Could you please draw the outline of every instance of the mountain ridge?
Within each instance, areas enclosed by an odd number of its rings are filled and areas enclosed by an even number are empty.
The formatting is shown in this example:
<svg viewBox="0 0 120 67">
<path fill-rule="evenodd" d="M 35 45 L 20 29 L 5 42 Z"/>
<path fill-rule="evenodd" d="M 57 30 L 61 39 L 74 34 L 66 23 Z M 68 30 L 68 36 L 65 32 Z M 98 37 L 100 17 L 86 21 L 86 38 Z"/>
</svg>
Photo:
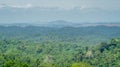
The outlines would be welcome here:
<svg viewBox="0 0 120 67">
<path fill-rule="evenodd" d="M 71 22 L 62 20 L 55 20 L 57 21 L 46 22 L 42 23 L 38 22 L 32 23 L 18 23 L 4 24 L 0 24 L 2 26 L 18 26 L 22 27 L 33 26 L 48 27 L 83 27 L 96 26 L 113 26 L 120 27 L 120 23 L 112 23 L 114 22 L 110 23 L 105 22 L 103 23 L 77 23 L 73 22 L 75 23 Z"/>
</svg>

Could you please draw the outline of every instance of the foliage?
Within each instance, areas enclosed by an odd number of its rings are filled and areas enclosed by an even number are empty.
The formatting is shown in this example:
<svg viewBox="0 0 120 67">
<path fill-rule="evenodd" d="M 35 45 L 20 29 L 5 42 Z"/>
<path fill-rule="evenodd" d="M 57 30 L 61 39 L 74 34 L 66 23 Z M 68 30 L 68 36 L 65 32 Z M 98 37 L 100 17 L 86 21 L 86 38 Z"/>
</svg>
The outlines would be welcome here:
<svg viewBox="0 0 120 67">
<path fill-rule="evenodd" d="M 81 62 L 79 63 L 73 63 L 71 67 L 91 67 L 91 65 L 87 63 Z"/>
<path fill-rule="evenodd" d="M 0 67 L 120 67 L 120 38 L 118 38 L 120 35 L 116 34 L 112 32 L 109 35 L 108 30 L 113 31 L 117 33 L 120 33 L 118 30 L 120 29 L 115 27 L 111 27 L 113 28 L 105 27 L 93 27 L 69 28 L 52 28 L 48 28 L 30 27 L 23 28 L 15 27 L 9 27 L 7 28 L 3 27 L 3 30 L 0 27 L 0 32 L 1 32 L 5 35 L 1 36 L 0 43 Z M 111 37 L 112 34 L 116 38 Z M 6 30 L 8 31 L 2 31 L 5 30 Z M 95 32 L 98 31 L 99 33 Z M 91 29 L 92 31 L 92 32 L 90 31 Z M 101 41 L 104 40 L 104 42 Z M 10 31 L 9 31 L 8 30 L 12 30 Z M 110 40 L 111 38 L 111 42 Z"/>
</svg>

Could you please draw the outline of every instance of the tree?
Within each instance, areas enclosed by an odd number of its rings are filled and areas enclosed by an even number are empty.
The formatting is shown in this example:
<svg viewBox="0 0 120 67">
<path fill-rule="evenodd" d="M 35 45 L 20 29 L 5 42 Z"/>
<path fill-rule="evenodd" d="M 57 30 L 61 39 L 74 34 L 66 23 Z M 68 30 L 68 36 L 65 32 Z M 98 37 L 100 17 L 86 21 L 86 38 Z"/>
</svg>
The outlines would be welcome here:
<svg viewBox="0 0 120 67">
<path fill-rule="evenodd" d="M 84 62 L 79 62 L 81 63 L 73 63 L 71 67 L 93 67 L 89 64 Z"/>
</svg>

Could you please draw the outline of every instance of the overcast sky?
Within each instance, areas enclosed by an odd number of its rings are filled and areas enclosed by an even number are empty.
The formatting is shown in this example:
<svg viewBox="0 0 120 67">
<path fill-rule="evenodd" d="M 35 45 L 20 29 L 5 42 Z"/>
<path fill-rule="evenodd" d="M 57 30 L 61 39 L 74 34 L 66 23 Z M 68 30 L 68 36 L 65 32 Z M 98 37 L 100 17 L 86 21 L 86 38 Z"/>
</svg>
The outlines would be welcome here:
<svg viewBox="0 0 120 67">
<path fill-rule="evenodd" d="M 13 23 L 30 22 L 48 22 L 58 20 L 63 20 L 73 22 L 119 22 L 120 20 L 120 0 L 0 0 L 0 23 Z"/>
</svg>

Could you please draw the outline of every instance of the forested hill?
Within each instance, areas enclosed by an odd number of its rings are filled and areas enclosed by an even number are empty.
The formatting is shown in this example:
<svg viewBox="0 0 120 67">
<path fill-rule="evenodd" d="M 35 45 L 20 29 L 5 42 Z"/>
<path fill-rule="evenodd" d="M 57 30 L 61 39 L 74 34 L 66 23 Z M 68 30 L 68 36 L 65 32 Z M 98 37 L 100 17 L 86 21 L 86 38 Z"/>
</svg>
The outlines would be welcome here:
<svg viewBox="0 0 120 67">
<path fill-rule="evenodd" d="M 49 27 L 31 26 L 0 26 L 0 67 L 120 67 L 120 27 L 118 26 L 95 26 L 75 27 Z"/>
<path fill-rule="evenodd" d="M 45 42 L 39 42 L 14 39 L 8 39 L 0 40 L 0 67 L 120 67 L 120 39 L 118 38 L 117 38 L 109 41 L 109 43 L 105 42 L 98 43 L 98 45 L 95 45 L 91 47 L 87 46 L 85 47 L 81 46 L 85 44 L 79 44 L 81 43 L 74 44 L 66 42 L 51 42 L 53 41 Z"/>
<path fill-rule="evenodd" d="M 93 44 L 95 45 L 99 43 L 104 41 L 108 41 L 113 38 L 119 38 L 120 36 L 120 27 L 114 26 L 96 26 L 80 27 L 64 27 L 60 28 L 54 27 L 48 27 L 32 26 L 27 26 L 23 27 L 19 26 L 0 26 L 0 33 L 1 39 L 4 38 L 2 39 L 7 38 L 12 38 L 28 40 L 43 42 L 44 40 L 44 42 L 47 41 L 65 42 L 76 43 L 80 43 L 86 45 L 93 45 Z"/>
</svg>

